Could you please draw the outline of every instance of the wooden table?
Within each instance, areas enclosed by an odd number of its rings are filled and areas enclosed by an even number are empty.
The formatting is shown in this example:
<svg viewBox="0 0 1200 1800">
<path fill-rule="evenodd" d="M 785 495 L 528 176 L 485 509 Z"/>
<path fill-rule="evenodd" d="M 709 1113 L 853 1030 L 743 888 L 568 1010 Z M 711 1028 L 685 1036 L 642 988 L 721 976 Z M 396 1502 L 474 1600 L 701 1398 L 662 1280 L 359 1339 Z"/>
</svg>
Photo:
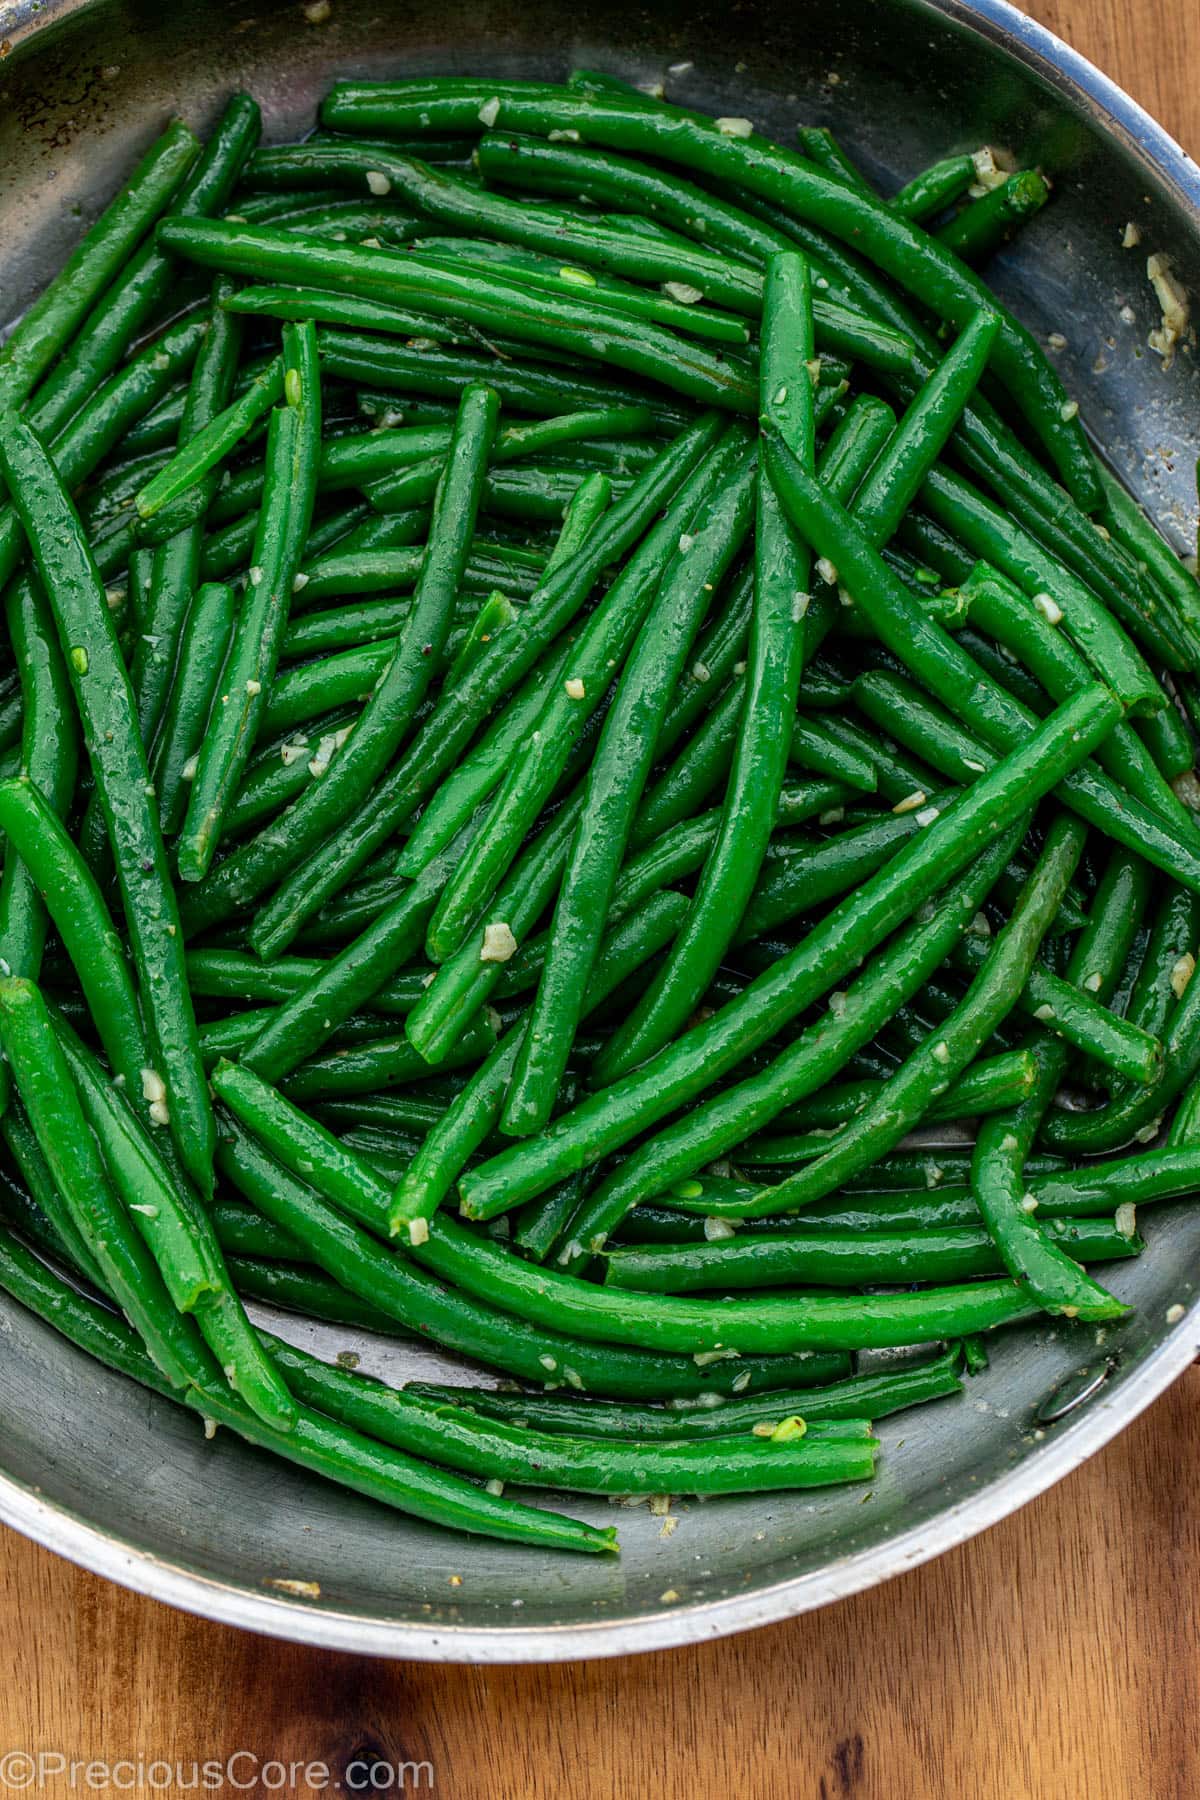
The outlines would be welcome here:
<svg viewBox="0 0 1200 1800">
<path fill-rule="evenodd" d="M 178 1614 L 79 1571 L 10 1533 L 0 1533 L 0 1748 L 55 1749 L 75 1758 L 158 1757 L 188 1763 L 244 1750 L 264 1759 L 327 1763 L 336 1776 L 355 1756 L 432 1765 L 432 1790 L 457 1800 L 662 1795 L 798 1796 L 802 1800 L 1083 1800 L 1194 1800 L 1200 1791 L 1197 1645 L 1200 1637 L 1200 1506 L 1193 1473 L 1200 1458 L 1200 1371 L 1191 1374 L 1093 1462 L 1002 1526 L 925 1568 L 810 1617 L 695 1649 L 562 1668 L 489 1670 L 366 1661 L 282 1645 Z M 1194 0 L 1040 0 L 1030 10 L 1107 70 L 1185 143 L 1200 150 L 1200 38 Z"/>
</svg>

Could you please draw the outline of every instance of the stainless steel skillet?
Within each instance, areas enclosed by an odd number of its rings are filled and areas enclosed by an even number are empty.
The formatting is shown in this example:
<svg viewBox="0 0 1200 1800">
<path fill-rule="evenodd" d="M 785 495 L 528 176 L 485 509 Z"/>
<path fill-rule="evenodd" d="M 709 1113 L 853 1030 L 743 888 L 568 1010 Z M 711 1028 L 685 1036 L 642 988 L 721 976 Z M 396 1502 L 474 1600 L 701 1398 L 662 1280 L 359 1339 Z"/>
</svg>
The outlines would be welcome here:
<svg viewBox="0 0 1200 1800">
<path fill-rule="evenodd" d="M 786 141 L 797 119 L 833 123 L 870 172 L 896 181 L 949 149 L 1010 142 L 1056 177 L 1056 201 L 990 272 L 1003 295 L 1041 334 L 1062 333 L 1061 364 L 1088 423 L 1179 543 L 1194 543 L 1200 375 L 1188 355 L 1167 372 L 1145 343 L 1158 315 L 1144 269 L 1148 250 L 1168 250 L 1185 285 L 1200 296 L 1200 170 L 1137 107 L 1080 58 L 999 0 L 809 0 L 803 8 L 773 0 L 662 0 L 637 8 L 612 0 L 333 0 L 329 20 L 311 25 L 295 0 L 179 0 L 168 9 L 138 0 L 0 0 L 0 318 L 18 313 L 171 110 L 206 125 L 231 87 L 248 86 L 262 101 L 273 137 L 302 131 L 333 74 L 471 70 L 554 77 L 581 63 L 646 80 L 684 63 L 671 94 L 717 113 L 745 114 Z M 204 1443 L 195 1420 L 101 1370 L 0 1298 L 0 1519 L 112 1578 L 194 1611 L 290 1638 L 379 1654 L 482 1661 L 553 1660 L 661 1647 L 749 1627 L 817 1606 L 929 1558 L 1012 1511 L 1096 1450 L 1168 1385 L 1197 1354 L 1200 1210 L 1179 1206 L 1147 1218 L 1148 1253 L 1113 1279 L 1137 1312 L 1099 1343 L 1093 1329 L 1064 1324 L 1007 1335 L 969 1396 L 884 1424 L 885 1454 L 869 1506 L 858 1492 L 682 1504 L 672 1537 L 643 1508 L 622 1513 L 623 1559 L 610 1565 L 449 1537 L 303 1477 L 226 1438 Z M 428 1353 L 281 1320 L 282 1330 L 328 1353 L 353 1346 L 366 1367 L 396 1379 L 437 1365 Z M 284 1598 L 270 1584 L 279 1577 L 318 1582 L 319 1599 Z M 1120 248 L 1128 220 L 1141 230 L 1138 250 Z"/>
</svg>

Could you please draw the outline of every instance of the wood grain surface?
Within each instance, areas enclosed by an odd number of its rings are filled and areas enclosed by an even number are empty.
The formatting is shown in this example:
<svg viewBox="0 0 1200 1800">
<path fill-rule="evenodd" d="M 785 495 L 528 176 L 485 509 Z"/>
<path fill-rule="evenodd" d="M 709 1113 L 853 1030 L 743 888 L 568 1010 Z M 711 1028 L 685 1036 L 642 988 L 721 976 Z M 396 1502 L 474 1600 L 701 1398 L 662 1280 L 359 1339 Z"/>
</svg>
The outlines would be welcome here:
<svg viewBox="0 0 1200 1800">
<path fill-rule="evenodd" d="M 113 1587 L 7 1533 L 0 1533 L 0 1749 L 57 1750 L 75 1759 L 158 1758 L 187 1764 L 246 1752 L 225 1792 L 309 1791 L 303 1779 L 281 1789 L 273 1769 L 255 1781 L 251 1759 L 327 1763 L 338 1780 L 356 1758 L 430 1765 L 409 1775 L 407 1789 L 471 1800 L 721 1795 L 816 1800 L 1196 1800 L 1200 1793 L 1200 1494 L 1200 1372 L 1192 1372 L 1116 1442 L 1058 1488 L 974 1542 L 882 1588 L 785 1625 L 691 1649 L 611 1662 L 506 1671 L 377 1662 L 289 1647 L 187 1617 Z M 1030 10 L 1116 78 L 1185 144 L 1200 152 L 1200 27 L 1195 0 L 1042 0 Z M 152 1793 L 155 1773 L 126 1792 Z M 65 1777 L 43 1791 L 72 1792 Z"/>
</svg>

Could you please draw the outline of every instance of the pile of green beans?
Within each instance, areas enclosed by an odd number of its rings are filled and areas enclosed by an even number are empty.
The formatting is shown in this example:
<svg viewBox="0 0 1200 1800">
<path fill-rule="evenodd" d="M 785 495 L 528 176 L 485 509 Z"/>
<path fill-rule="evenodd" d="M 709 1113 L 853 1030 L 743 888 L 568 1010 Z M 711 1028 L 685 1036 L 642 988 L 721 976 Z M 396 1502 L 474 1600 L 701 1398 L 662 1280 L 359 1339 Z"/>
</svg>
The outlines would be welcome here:
<svg viewBox="0 0 1200 1800">
<path fill-rule="evenodd" d="M 592 1554 L 614 1550 L 616 1533 L 507 1496 L 508 1483 L 595 1495 L 731 1494 L 872 1481 L 881 1447 L 871 1421 L 961 1393 L 985 1333 L 1047 1316 L 1121 1326 L 1120 1263 L 1142 1252 L 1138 1206 L 1187 1200 L 1200 1184 L 1199 582 L 1097 457 L 1049 359 L 985 284 L 989 255 L 1053 198 L 1042 172 L 957 153 L 877 193 L 824 128 L 802 127 L 796 148 L 582 73 L 562 86 L 464 77 L 336 83 L 308 143 L 260 150 L 257 106 L 234 95 L 206 145 L 174 122 L 0 348 L 0 572 L 9 658 L 0 682 L 0 1287 L 102 1363 L 317 1474 L 448 1528 Z M 282 1312 L 425 1340 L 504 1379 L 391 1388 L 293 1347 Z M 860 1351 L 904 1349 L 883 1374 L 856 1365 Z"/>
</svg>

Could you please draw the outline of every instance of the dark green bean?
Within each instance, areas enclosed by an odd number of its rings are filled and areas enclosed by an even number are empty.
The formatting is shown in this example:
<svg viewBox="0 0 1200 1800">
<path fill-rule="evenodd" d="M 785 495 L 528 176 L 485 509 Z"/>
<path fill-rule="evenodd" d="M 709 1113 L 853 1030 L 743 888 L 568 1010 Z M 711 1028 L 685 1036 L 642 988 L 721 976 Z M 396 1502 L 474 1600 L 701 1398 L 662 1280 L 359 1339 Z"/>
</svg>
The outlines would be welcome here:
<svg viewBox="0 0 1200 1800">
<path fill-rule="evenodd" d="M 235 227 L 220 221 L 166 221 L 160 229 L 163 247 L 200 264 L 227 273 L 271 280 L 292 280 L 387 301 L 397 298 L 412 300 L 419 307 L 465 319 L 479 327 L 625 369 L 701 402 L 748 413 L 753 407 L 753 386 L 739 361 L 677 338 L 663 327 L 633 321 L 605 321 L 591 306 L 526 288 L 492 274 L 485 280 L 466 270 L 439 267 L 430 259 L 349 245 L 308 242 L 269 227 Z"/>
<path fill-rule="evenodd" d="M 0 460 L 49 599 L 81 718 L 116 866 L 143 1008 L 155 1054 L 154 1072 L 183 1164 L 203 1193 L 211 1193 L 212 1115 L 199 1058 L 193 1010 L 184 974 L 182 937 L 128 677 L 101 581 L 70 501 L 53 467 L 34 434 L 11 414 L 0 420 Z"/>
<path fill-rule="evenodd" d="M 968 155 L 957 155 L 934 163 L 922 171 L 891 197 L 888 203 L 895 211 L 918 223 L 934 218 L 965 195 L 968 188 L 975 182 L 976 174 L 973 159 Z"/>
<path fill-rule="evenodd" d="M 794 714 L 803 665 L 805 641 L 801 621 L 807 608 L 810 570 L 808 547 L 796 536 L 767 477 L 760 468 L 755 543 L 755 594 L 744 696 L 719 831 L 702 870 L 689 916 L 667 959 L 605 1051 L 602 1066 L 608 1080 L 656 1052 L 681 1029 L 709 985 L 749 903 L 772 829 L 788 752 L 787 723 Z M 814 349 L 809 271 L 803 256 L 779 254 L 767 262 L 760 367 L 760 410 L 771 417 L 798 459 L 811 470 L 815 460 L 812 385 L 807 376 Z M 827 767 L 818 771 L 845 780 L 845 772 Z"/>
<path fill-rule="evenodd" d="M 201 743 L 225 666 L 234 626 L 235 598 L 233 590 L 223 583 L 206 583 L 197 590 L 189 607 L 180 642 L 177 678 L 170 691 L 150 760 L 150 771 L 158 797 L 160 822 L 165 835 L 177 832 L 185 815 L 189 783 L 197 766 Z"/>
<path fill-rule="evenodd" d="M 523 1421 L 542 1432 L 566 1432 L 642 1440 L 722 1438 L 753 1431 L 755 1426 L 797 1416 L 808 1424 L 865 1418 L 876 1419 L 926 1401 L 963 1391 L 958 1376 L 961 1354 L 956 1345 L 938 1357 L 876 1375 L 851 1377 L 823 1388 L 804 1389 L 793 1394 L 718 1401 L 715 1397 L 655 1407 L 581 1401 L 569 1396 L 519 1393 L 417 1382 L 407 1384 L 406 1392 L 462 1407 L 486 1416 L 518 1423 Z"/>
<path fill-rule="evenodd" d="M 88 399 L 98 385 L 111 373 L 138 335 L 158 311 L 175 277 L 175 266 L 150 239 L 141 246 L 93 306 L 79 331 L 38 387 L 29 412 L 30 421 L 42 436 L 53 435 Z M 260 131 L 259 107 L 246 94 L 232 95 L 209 139 L 172 201 L 171 211 L 185 216 L 205 215 L 220 211 Z"/>
<path fill-rule="evenodd" d="M 884 203 L 820 174 L 802 159 L 759 138 L 732 135 L 711 119 L 637 97 L 603 98 L 524 83 L 488 84 L 470 80 L 379 84 L 338 83 L 324 102 L 322 120 L 335 129 L 366 126 L 385 131 L 473 126 L 482 107 L 496 101 L 496 120 L 506 130 L 577 130 L 584 141 L 651 155 L 719 180 L 728 180 L 786 208 L 791 214 L 853 245 L 910 295 L 959 328 L 989 297 L 977 278 L 908 221 L 889 211 Z M 1006 316 L 995 351 L 997 370 L 1080 503 L 1090 510 L 1100 502 L 1096 472 L 1075 416 L 1068 410 L 1064 391 L 1024 329 Z"/>
<path fill-rule="evenodd" d="M 64 346 L 110 280 L 118 272 L 175 193 L 200 149 L 194 134 L 180 121 L 174 120 L 137 165 L 120 193 L 85 235 L 56 276 L 27 310 L 0 347 L 0 408 L 19 408 L 38 380 Z"/>
<path fill-rule="evenodd" d="M 514 1067 L 501 1123 L 510 1135 L 529 1135 L 549 1118 L 582 1014 L 586 988 L 670 693 L 678 679 L 713 590 L 750 529 L 757 473 L 741 442 L 729 444 L 722 486 L 696 509 L 623 669 L 589 772 L 580 815 L 556 902 L 549 949 L 529 1023 Z M 582 636 L 572 665 L 587 681 L 593 668 L 603 680 L 601 658 L 588 665 Z M 549 702 L 538 729 L 552 729 L 553 704 Z"/>
<path fill-rule="evenodd" d="M 881 1283 L 950 1282 L 1003 1273 L 1005 1264 L 983 1224 L 913 1232 L 824 1233 L 811 1229 L 676 1247 L 668 1246 L 607 1251 L 604 1258 L 605 1285 L 618 1290 L 663 1293 L 769 1288 L 802 1284 L 839 1288 Z M 1143 1246 L 1138 1239 L 1125 1236 L 1107 1219 L 1074 1218 L 1049 1222 L 1048 1240 L 1074 1263 L 1114 1260 L 1138 1254 Z"/>
<path fill-rule="evenodd" d="M 749 1492 L 822 1486 L 845 1480 L 870 1479 L 876 1446 L 870 1437 L 835 1439 L 801 1433 L 774 1442 L 747 1438 L 737 1443 L 660 1443 L 651 1448 L 635 1440 L 628 1443 L 546 1433 L 477 1416 L 468 1411 L 328 1365 L 274 1338 L 265 1338 L 270 1353 L 301 1401 L 381 1441 L 472 1474 L 521 1485 L 547 1486 L 570 1491 L 620 1494 Z"/>
<path fill-rule="evenodd" d="M 889 864 L 833 910 L 790 953 L 754 981 L 739 1001 L 726 1006 L 644 1067 L 550 1124 L 537 1143 L 513 1148 L 464 1179 L 462 1189 L 471 1207 L 504 1192 L 516 1204 L 577 1167 L 584 1166 L 708 1087 L 855 967 L 883 936 L 962 869 L 981 848 L 1023 815 L 1053 777 L 1055 766 L 1109 729 L 1119 709 L 1103 699 L 1070 703 L 994 773 L 980 778 L 954 808 L 901 850 Z"/>
<path fill-rule="evenodd" d="M 185 882 L 202 880 L 220 840 L 224 817 L 245 771 L 273 681 L 293 588 L 311 522 L 321 430 L 320 384 L 313 328 L 285 326 L 281 385 L 285 404 L 272 412 L 266 459 L 267 484 L 257 530 L 245 598 L 222 672 L 220 686 L 200 748 L 176 852 L 178 871 Z"/>
<path fill-rule="evenodd" d="M 1047 203 L 1051 189 L 1044 178 L 1037 170 L 1020 170 L 966 205 L 936 231 L 937 240 L 966 261 L 973 263 L 983 261 Z"/>
<path fill-rule="evenodd" d="M 275 955 L 285 948 L 306 917 L 342 887 L 449 769 L 501 696 L 524 675 L 585 600 L 601 570 L 630 547 L 712 441 L 718 426 L 708 415 L 668 447 L 624 499 L 613 507 L 583 547 L 548 577 L 514 626 L 499 636 L 450 694 L 445 693 L 407 752 L 378 788 L 365 794 L 356 769 L 343 781 L 308 790 L 271 829 L 270 842 L 258 838 L 229 857 L 187 909 L 190 929 L 219 920 L 258 894 L 320 845 L 303 870 L 289 877 L 261 916 L 257 948 Z"/>
<path fill-rule="evenodd" d="M 78 763 L 78 733 L 66 672 L 51 613 L 39 582 L 25 575 L 10 583 L 3 601 L 10 642 L 20 675 L 23 711 L 20 754 L 20 772 L 55 815 L 65 816 L 74 793 Z M 36 877 L 19 855 L 6 855 L 0 885 L 0 961 L 8 974 L 38 979 L 46 928 L 45 906 L 38 892 Z"/>
<path fill-rule="evenodd" d="M 982 1216 L 1007 1269 L 1046 1310 L 1089 1319 L 1111 1316 L 1111 1296 L 1081 1273 L 1033 1216 L 1037 1206 L 1027 1204 L 1026 1161 L 1067 1062 L 1063 1048 L 1044 1039 L 1032 1045 L 1040 1069 L 1032 1092 L 1012 1113 L 992 1118 L 981 1124 L 972 1160 L 971 1186 Z M 1126 853 L 1112 856 L 1098 891 L 1089 923 L 1076 945 L 1067 970 L 1072 983 L 1086 983 L 1099 997 L 1110 998 L 1131 943 L 1138 915 L 1143 910 L 1147 885 L 1144 866 Z"/>
<path fill-rule="evenodd" d="M 145 1343 L 156 1364 L 173 1387 L 185 1387 L 190 1379 L 184 1326 L 154 1262 L 126 1217 L 82 1112 L 75 1085 L 39 990 L 27 980 L 0 980 L 0 1037 L 17 1089 L 64 1206 L 89 1255 Z"/>
<path fill-rule="evenodd" d="M 346 1287 L 412 1330 L 542 1386 L 569 1386 L 615 1397 L 652 1399 L 731 1390 L 732 1382 L 750 1374 L 737 1391 L 801 1384 L 806 1380 L 835 1379 L 847 1372 L 844 1363 L 826 1361 L 827 1353 L 744 1358 L 734 1367 L 724 1360 L 697 1365 L 691 1357 L 595 1345 L 521 1320 L 437 1279 L 381 1245 L 239 1132 L 219 1146 L 222 1170 L 254 1205 L 301 1240 L 316 1261 Z M 370 1184 L 369 1170 L 356 1160 L 355 1174 Z M 385 1204 L 387 1188 L 379 1187 Z"/>
<path fill-rule="evenodd" d="M 180 1398 L 207 1417 L 218 1420 L 252 1443 L 271 1450 L 309 1470 L 398 1509 L 452 1528 L 551 1547 L 600 1552 L 615 1548 L 613 1528 L 599 1529 L 489 1494 L 470 1483 L 328 1421 L 318 1412 L 300 1411 L 292 1431 L 276 1432 L 234 1399 L 222 1399 L 214 1382 L 187 1390 Z M 5 1232 L 0 1237 L 0 1285 L 96 1359 L 159 1392 L 169 1392 L 134 1333 L 112 1314 L 70 1288 Z"/>
<path fill-rule="evenodd" d="M 487 1060 L 462 1089 L 433 1128 L 396 1185 L 389 1214 L 390 1230 L 395 1234 L 418 1234 L 451 1190 L 470 1156 L 481 1147 L 499 1121 L 511 1078 L 529 1023 L 521 1018 L 497 1044 Z M 682 896 L 670 892 L 651 895 L 644 905 L 610 927 L 594 959 L 580 1009 L 580 1020 L 587 1017 L 674 934 L 685 906 Z"/>
</svg>

